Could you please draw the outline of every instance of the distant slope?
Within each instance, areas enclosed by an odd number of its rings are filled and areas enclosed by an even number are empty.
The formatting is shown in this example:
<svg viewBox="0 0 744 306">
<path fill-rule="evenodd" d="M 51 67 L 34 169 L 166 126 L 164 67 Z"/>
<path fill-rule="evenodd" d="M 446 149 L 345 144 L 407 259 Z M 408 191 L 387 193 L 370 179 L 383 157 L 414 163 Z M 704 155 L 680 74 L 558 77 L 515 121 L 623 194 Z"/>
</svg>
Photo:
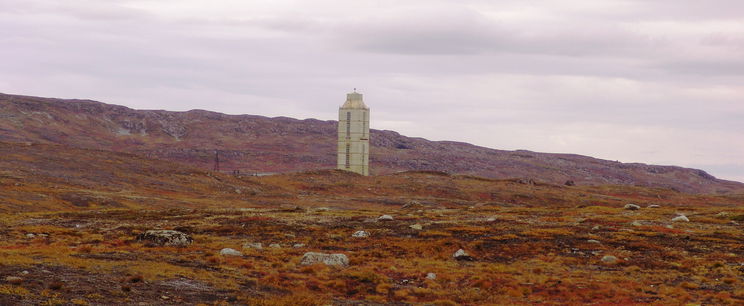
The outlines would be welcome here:
<svg viewBox="0 0 744 306">
<path fill-rule="evenodd" d="M 568 186 L 539 183 L 531 183 L 520 179 L 499 180 L 426 171 L 396 173 L 387 175 L 366 177 L 340 170 L 320 170 L 268 176 L 235 176 L 196 169 L 177 163 L 145 158 L 132 154 L 48 144 L 0 143 L 0 213 L 113 209 L 127 208 L 162 209 L 263 207 L 282 208 L 283 203 L 305 207 L 369 208 L 396 209 L 414 199 L 427 207 L 446 207 L 459 208 L 484 205 L 569 207 L 596 205 L 620 207 L 629 202 L 645 205 L 681 206 L 712 205 L 723 207 L 741 206 L 744 202 L 744 195 L 697 195 L 675 192 L 668 189 L 624 186 Z"/>
<path fill-rule="evenodd" d="M 335 167 L 336 122 L 310 119 L 272 118 L 250 115 L 230 115 L 200 110 L 177 112 L 157 110 L 134 110 L 126 107 L 85 100 L 67 100 L 0 94 L 0 141 L 60 144 L 83 148 L 128 152 L 148 157 L 185 163 L 205 169 L 212 169 L 215 148 L 220 150 L 221 168 L 228 171 L 236 169 L 246 172 L 283 172 Z M 678 167 L 620 163 L 578 155 L 538 153 L 526 151 L 504 151 L 475 146 L 471 144 L 406 137 L 392 131 L 372 130 L 371 135 L 371 168 L 374 175 L 409 170 L 431 170 L 496 178 L 530 178 L 540 181 L 561 184 L 569 179 L 580 185 L 618 184 L 669 188 L 690 193 L 719 193 L 744 192 L 744 184 L 717 179 L 703 171 Z"/>
</svg>

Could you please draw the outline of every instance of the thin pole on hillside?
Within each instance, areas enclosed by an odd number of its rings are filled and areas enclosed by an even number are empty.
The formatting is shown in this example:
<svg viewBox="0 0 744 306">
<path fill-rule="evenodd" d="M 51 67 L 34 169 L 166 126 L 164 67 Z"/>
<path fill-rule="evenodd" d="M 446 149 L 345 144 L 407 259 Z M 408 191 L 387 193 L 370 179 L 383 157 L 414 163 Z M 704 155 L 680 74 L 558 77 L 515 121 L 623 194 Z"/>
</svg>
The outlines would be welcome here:
<svg viewBox="0 0 744 306">
<path fill-rule="evenodd" d="M 214 168 L 213 170 L 216 172 L 218 172 L 220 171 L 219 162 L 219 151 L 217 150 L 215 150 Z"/>
</svg>

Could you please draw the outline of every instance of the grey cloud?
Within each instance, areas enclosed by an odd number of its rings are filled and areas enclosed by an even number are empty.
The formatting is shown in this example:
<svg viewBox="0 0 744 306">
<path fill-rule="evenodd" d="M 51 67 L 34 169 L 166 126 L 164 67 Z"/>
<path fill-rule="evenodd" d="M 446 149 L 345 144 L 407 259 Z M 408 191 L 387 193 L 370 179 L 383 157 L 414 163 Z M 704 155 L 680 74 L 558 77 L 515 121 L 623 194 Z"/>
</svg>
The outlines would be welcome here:
<svg viewBox="0 0 744 306">
<path fill-rule="evenodd" d="M 175 14 L 158 2 L 136 1 L 25 1 L 0 0 L 0 59 L 0 92 L 75 98 L 90 98 L 137 107 L 182 110 L 196 108 L 235 113 L 332 119 L 347 90 L 360 87 L 373 111 L 373 128 L 396 128 L 400 133 L 436 139 L 465 140 L 497 148 L 521 148 L 536 151 L 558 150 L 627 161 L 695 164 L 720 177 L 742 177 L 741 168 L 715 168 L 716 163 L 736 165 L 744 149 L 733 144 L 744 143 L 744 136 L 731 132 L 744 130 L 742 84 L 741 36 L 732 30 L 712 28 L 711 33 L 688 32 L 683 28 L 671 35 L 643 31 L 628 25 L 669 20 L 694 28 L 698 22 L 734 19 L 742 3 L 718 1 L 713 4 L 729 3 L 731 11 L 698 3 L 671 1 L 592 1 L 592 9 L 557 1 L 405 1 L 342 2 L 327 0 L 312 3 L 296 2 L 293 9 L 270 7 L 254 14 L 259 8 L 235 0 L 236 11 Z M 524 19 L 500 17 L 486 12 L 533 13 Z M 664 135 L 666 130 L 688 136 L 682 141 Z M 334 6 L 364 6 L 352 12 Z M 702 151 L 687 144 L 698 143 Z M 737 157 L 725 152 L 741 152 Z"/>
</svg>

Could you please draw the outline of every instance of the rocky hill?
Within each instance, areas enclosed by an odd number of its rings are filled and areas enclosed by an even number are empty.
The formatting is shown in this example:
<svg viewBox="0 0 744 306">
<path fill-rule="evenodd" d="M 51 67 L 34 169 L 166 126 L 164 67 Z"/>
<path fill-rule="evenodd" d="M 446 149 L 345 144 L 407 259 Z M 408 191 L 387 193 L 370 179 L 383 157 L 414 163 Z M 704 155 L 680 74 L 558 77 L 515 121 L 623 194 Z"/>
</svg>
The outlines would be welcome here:
<svg viewBox="0 0 744 306">
<path fill-rule="evenodd" d="M 126 107 L 85 100 L 68 100 L 0 94 L 0 142 L 57 144 L 80 148 L 131 153 L 145 157 L 183 163 L 206 169 L 213 168 L 215 151 L 219 150 L 221 171 L 239 170 L 243 173 L 283 172 L 333 168 L 335 164 L 336 121 L 303 120 L 281 117 L 273 118 L 251 115 L 229 115 L 201 110 L 174 112 L 159 110 L 134 110 Z M 577 155 L 539 153 L 527 151 L 503 151 L 456 142 L 438 141 L 407 137 L 392 131 L 372 130 L 371 135 L 371 172 L 377 175 L 409 170 L 429 170 L 494 178 L 524 178 L 551 183 L 561 184 L 570 180 L 579 185 L 596 185 L 613 184 L 671 188 L 679 191 L 695 193 L 744 193 L 744 184 L 717 179 L 701 170 L 669 166 L 621 163 Z"/>
</svg>

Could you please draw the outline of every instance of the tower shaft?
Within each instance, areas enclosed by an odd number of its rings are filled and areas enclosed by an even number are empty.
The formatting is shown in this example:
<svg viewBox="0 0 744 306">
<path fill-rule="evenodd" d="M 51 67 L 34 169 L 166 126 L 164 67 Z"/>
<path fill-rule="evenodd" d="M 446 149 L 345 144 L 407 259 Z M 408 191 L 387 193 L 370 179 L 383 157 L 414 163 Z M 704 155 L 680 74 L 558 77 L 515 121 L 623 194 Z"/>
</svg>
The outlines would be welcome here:
<svg viewBox="0 0 744 306">
<path fill-rule="evenodd" d="M 369 109 L 364 103 L 361 94 L 355 92 L 347 94 L 347 99 L 343 106 L 339 109 L 338 140 L 338 155 L 337 168 L 358 173 L 364 175 L 369 175 Z"/>
</svg>

